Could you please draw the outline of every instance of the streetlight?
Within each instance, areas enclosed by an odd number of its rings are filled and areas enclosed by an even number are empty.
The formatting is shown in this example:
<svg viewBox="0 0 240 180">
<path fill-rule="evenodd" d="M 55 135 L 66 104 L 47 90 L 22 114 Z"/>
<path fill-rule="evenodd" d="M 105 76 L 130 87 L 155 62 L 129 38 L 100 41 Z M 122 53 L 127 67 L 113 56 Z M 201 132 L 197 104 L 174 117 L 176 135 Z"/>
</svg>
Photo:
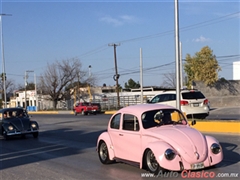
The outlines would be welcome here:
<svg viewBox="0 0 240 180">
<path fill-rule="evenodd" d="M 26 92 L 27 82 L 28 74 L 26 73 L 35 72 L 31 70 L 27 70 L 26 72 L 25 70 L 25 109 L 27 109 L 27 97 Z"/>
<path fill-rule="evenodd" d="M 1 27 L 1 39 L 2 55 L 2 77 L 3 81 L 4 97 L 4 108 L 8 107 L 7 106 L 7 102 L 6 91 L 6 77 L 5 68 L 4 53 L 3 38 L 3 29 L 2 16 L 11 16 L 11 14 L 0 14 L 0 19 L 1 23 L 0 21 Z"/>
<path fill-rule="evenodd" d="M 90 87 L 90 83 L 88 83 L 88 91 L 89 97 L 89 101 L 92 102 L 92 96 Z M 90 64 L 89 67 L 89 81 L 91 77 L 91 70 L 92 66 Z"/>
</svg>

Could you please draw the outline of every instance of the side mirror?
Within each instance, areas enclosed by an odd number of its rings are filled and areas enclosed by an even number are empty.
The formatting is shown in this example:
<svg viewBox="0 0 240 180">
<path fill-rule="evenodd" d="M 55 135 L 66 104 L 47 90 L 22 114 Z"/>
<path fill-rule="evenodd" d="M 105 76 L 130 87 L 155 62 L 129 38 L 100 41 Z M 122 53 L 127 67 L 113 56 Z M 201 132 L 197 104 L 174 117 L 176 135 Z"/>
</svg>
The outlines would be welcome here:
<svg viewBox="0 0 240 180">
<path fill-rule="evenodd" d="M 196 124 L 196 120 L 193 120 L 191 123 L 192 126 Z"/>
<path fill-rule="evenodd" d="M 147 103 L 150 103 L 150 100 L 148 98 Z"/>
</svg>

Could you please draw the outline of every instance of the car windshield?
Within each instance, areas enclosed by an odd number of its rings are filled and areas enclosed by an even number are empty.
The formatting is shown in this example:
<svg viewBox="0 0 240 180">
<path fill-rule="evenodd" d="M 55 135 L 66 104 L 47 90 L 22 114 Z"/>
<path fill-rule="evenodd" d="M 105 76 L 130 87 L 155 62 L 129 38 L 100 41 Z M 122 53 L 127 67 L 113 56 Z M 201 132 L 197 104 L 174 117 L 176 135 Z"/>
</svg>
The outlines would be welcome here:
<svg viewBox="0 0 240 180">
<path fill-rule="evenodd" d="M 27 114 L 24 110 L 20 109 L 15 109 L 13 110 L 8 110 L 4 111 L 3 116 L 3 118 L 7 119 L 8 118 L 16 118 L 23 117 L 27 117 Z"/>
<path fill-rule="evenodd" d="M 183 92 L 182 94 L 182 98 L 185 99 L 204 99 L 205 97 L 201 92 L 197 91 L 192 91 L 194 92 Z"/>
<path fill-rule="evenodd" d="M 156 110 L 144 112 L 142 115 L 142 120 L 143 128 L 146 129 L 154 127 L 169 125 L 178 125 L 176 124 L 182 125 L 186 125 L 187 123 L 187 122 L 183 114 L 179 111 L 175 109 L 163 109 L 159 110 Z"/>
</svg>

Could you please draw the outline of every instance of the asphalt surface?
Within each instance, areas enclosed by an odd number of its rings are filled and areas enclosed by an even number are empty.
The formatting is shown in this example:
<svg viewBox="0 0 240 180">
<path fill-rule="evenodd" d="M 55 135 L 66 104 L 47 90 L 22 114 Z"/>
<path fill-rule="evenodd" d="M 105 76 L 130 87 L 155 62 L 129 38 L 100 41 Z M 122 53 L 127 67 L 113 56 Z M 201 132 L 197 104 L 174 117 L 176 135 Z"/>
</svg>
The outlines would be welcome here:
<svg viewBox="0 0 240 180">
<path fill-rule="evenodd" d="M 209 116 L 206 117 L 206 120 L 240 120 L 240 107 L 212 107 L 210 111 Z M 66 111 L 67 110 L 64 110 L 60 111 L 55 111 L 59 114 L 72 114 L 74 113 L 70 110 Z M 50 113 L 51 115 L 51 111 L 39 111 L 41 112 L 37 112 L 37 113 L 47 114 Z M 114 112 L 116 111 L 106 111 L 107 114 Z M 31 114 L 35 114 L 36 112 L 30 112 L 28 113 Z"/>
<path fill-rule="evenodd" d="M 240 120 L 240 107 L 221 107 L 217 108 L 212 108 L 210 112 L 210 115 L 205 119 L 214 120 Z"/>
<path fill-rule="evenodd" d="M 39 138 L 35 140 L 32 136 L 28 136 L 24 139 L 19 137 L 6 140 L 0 139 L 0 180 L 50 180 L 115 180 L 130 179 L 134 180 L 151 179 L 154 178 L 147 178 L 148 172 L 142 169 L 122 163 L 116 163 L 108 165 L 104 165 L 100 163 L 96 149 L 97 138 L 107 127 L 108 120 L 111 115 L 103 115 L 75 116 L 68 114 L 58 114 L 56 115 L 33 115 L 32 119 L 37 120 L 40 126 L 40 131 Z M 220 179 L 228 179 L 225 175 L 236 175 L 230 179 L 238 179 L 240 167 L 240 139 L 238 135 L 216 134 L 212 134 L 208 133 L 219 140 L 224 152 L 224 160 L 219 164 L 212 168 L 205 169 L 204 172 L 215 174 L 215 176 L 224 176 Z M 181 173 L 173 172 L 172 177 L 166 177 L 162 179 L 183 179 Z M 197 179 L 195 178 L 184 178 L 187 179 Z M 197 171 L 202 173 L 204 171 Z M 214 179 L 219 179 L 215 177 Z"/>
</svg>

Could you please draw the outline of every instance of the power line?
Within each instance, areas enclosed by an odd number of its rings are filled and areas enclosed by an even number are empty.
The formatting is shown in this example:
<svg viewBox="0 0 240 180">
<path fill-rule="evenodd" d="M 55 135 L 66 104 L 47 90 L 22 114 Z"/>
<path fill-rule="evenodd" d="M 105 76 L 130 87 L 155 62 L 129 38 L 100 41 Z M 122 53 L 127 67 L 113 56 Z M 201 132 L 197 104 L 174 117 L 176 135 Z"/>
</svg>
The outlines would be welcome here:
<svg viewBox="0 0 240 180">
<path fill-rule="evenodd" d="M 114 68 L 110 68 L 108 69 L 102 70 L 94 73 L 96 74 L 96 75 L 102 79 L 108 78 L 113 74 Z M 221 61 L 233 61 L 229 58 L 236 58 L 240 57 L 240 53 L 239 55 L 230 55 L 216 56 L 216 59 L 220 59 L 222 60 L 218 60 L 219 64 L 225 64 L 232 65 L 232 63 L 224 63 Z M 165 64 L 156 66 L 144 68 L 143 71 L 146 72 L 151 70 L 153 71 L 157 71 L 159 68 L 168 66 L 173 65 L 174 65 L 175 62 L 170 62 Z M 140 72 L 140 70 L 130 69 L 123 69 L 125 70 L 118 72 L 122 75 L 120 76 L 123 76 L 131 74 L 135 74 Z M 24 77 L 24 75 L 7 73 L 8 76 L 17 76 Z M 112 72 L 109 72 L 109 70 L 112 70 Z M 37 76 L 38 78 L 42 76 Z M 166 69 L 167 68 L 163 69 L 166 70 Z M 101 77 L 102 75 L 104 77 Z M 136 69 L 138 68 L 137 66 Z M 185 60 L 184 58 L 183 60 Z M 131 72 L 128 72 L 129 71 Z"/>
<path fill-rule="evenodd" d="M 236 15 L 240 13 L 240 11 L 237 12 L 233 13 L 232 13 L 221 17 L 206 21 L 202 22 L 187 26 L 180 28 L 180 31 L 185 31 L 205 26 L 210 25 L 224 21 L 229 19 L 236 18 Z M 167 31 L 151 35 L 144 36 L 136 38 L 134 38 L 126 40 L 119 41 L 119 43 L 124 43 L 134 41 L 146 39 L 162 36 L 168 35 L 174 33 L 174 30 L 169 30 Z M 226 18 L 227 18 L 228 16 L 228 19 L 223 19 Z M 215 21 L 217 22 L 214 22 Z"/>
<path fill-rule="evenodd" d="M 240 11 L 235 12 L 218 18 L 213 19 L 190 25 L 183 27 L 180 28 L 180 31 L 184 31 L 191 30 L 197 28 L 206 26 L 222 22 L 230 19 L 237 18 L 237 15 L 239 15 Z M 150 35 L 146 35 L 146 36 L 139 37 L 123 40 L 118 41 L 118 43 L 123 43 L 137 41 L 153 38 L 158 37 L 169 35 L 174 33 L 174 30 L 169 30 L 167 31 L 158 33 Z M 108 44 L 105 44 L 95 49 L 85 53 L 80 56 L 83 57 L 89 55 L 95 54 L 102 51 L 107 49 Z"/>
</svg>

